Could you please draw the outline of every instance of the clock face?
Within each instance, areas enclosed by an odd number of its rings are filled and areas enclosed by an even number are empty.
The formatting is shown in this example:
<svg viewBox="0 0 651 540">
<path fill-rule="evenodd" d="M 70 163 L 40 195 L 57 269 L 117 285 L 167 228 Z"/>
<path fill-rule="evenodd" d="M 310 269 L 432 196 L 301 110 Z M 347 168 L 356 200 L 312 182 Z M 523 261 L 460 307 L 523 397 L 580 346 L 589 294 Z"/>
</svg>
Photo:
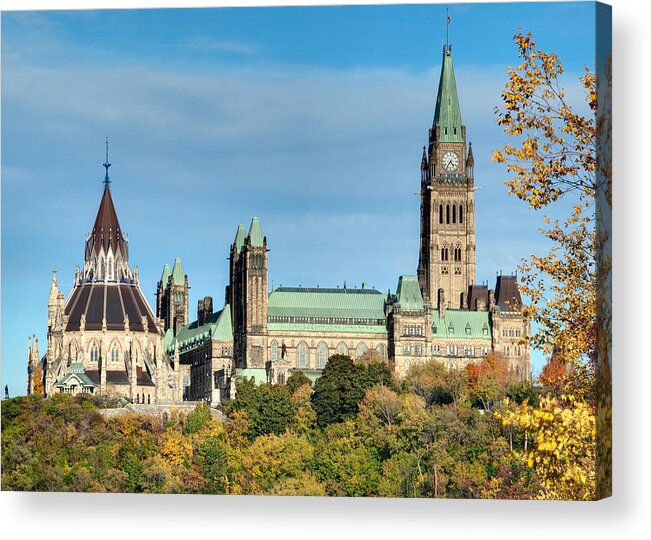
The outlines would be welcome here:
<svg viewBox="0 0 651 540">
<path fill-rule="evenodd" d="M 457 154 L 453 152 L 446 152 L 443 157 L 443 166 L 446 171 L 451 172 L 457 170 L 459 163 L 459 158 Z"/>
</svg>

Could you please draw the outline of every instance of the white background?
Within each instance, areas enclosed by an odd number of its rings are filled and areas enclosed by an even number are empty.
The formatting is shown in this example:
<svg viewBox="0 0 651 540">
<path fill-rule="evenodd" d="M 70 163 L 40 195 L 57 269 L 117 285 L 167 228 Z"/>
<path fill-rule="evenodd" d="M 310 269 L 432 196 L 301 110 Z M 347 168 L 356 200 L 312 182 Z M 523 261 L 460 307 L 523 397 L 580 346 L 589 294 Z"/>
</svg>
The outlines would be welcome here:
<svg viewBox="0 0 651 540">
<path fill-rule="evenodd" d="M 0 493 L 0 538 L 46 537 L 51 538 L 216 538 L 369 538 L 496 538 L 553 539 L 651 538 L 649 431 L 651 425 L 647 395 L 651 358 L 643 340 L 651 331 L 650 299 L 647 292 L 650 179 L 647 163 L 649 152 L 649 64 L 649 3 L 635 0 L 613 0 L 614 107 L 614 301 L 614 497 L 594 503 L 560 503 L 446 500 L 350 499 L 208 496 Z M 123 1 L 0 1 L 0 9 L 51 9 L 129 7 L 178 7 L 228 5 L 307 4 L 298 0 L 208 2 L 196 0 L 186 6 L 177 0 Z M 356 4 L 385 3 L 354 0 Z"/>
</svg>

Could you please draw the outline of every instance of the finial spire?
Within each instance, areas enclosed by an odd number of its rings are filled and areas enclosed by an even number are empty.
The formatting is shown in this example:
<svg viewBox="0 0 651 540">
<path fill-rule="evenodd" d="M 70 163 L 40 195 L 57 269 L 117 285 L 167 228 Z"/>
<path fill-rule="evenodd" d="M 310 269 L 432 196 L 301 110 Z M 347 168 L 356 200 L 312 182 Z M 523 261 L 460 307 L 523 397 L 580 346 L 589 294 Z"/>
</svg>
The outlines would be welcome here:
<svg viewBox="0 0 651 540">
<path fill-rule="evenodd" d="M 111 182 L 111 179 L 110 181 L 109 176 L 108 170 L 111 165 L 109 162 L 108 149 L 108 137 L 106 137 L 106 155 L 105 162 L 103 165 L 106 171 L 105 176 L 104 183 L 107 187 Z"/>
<path fill-rule="evenodd" d="M 451 21 L 450 17 L 448 13 L 448 9 L 446 6 L 446 50 L 449 50 L 449 25 Z"/>
</svg>

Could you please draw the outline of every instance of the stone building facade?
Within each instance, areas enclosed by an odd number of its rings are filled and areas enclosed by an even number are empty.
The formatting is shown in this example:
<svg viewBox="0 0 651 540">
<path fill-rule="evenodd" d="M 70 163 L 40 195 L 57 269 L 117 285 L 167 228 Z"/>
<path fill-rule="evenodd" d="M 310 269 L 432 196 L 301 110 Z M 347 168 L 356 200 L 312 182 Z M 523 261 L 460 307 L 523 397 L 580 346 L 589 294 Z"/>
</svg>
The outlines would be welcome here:
<svg viewBox="0 0 651 540">
<path fill-rule="evenodd" d="M 466 142 L 466 127 L 462 122 L 450 46 L 443 49 L 443 60 L 433 123 L 421 158 L 420 177 L 421 208 L 419 261 L 416 275 L 399 276 L 395 293 L 384 294 L 363 284 L 360 288 L 321 288 L 281 287 L 268 292 L 268 245 L 258 218 L 253 218 L 249 229 L 239 225 L 229 251 L 230 269 L 224 309 L 230 308 L 232 327 L 232 358 L 211 356 L 205 352 L 216 348 L 201 343 L 181 354 L 181 365 L 185 362 L 183 355 L 195 351 L 199 363 L 205 360 L 204 377 L 211 370 L 214 398 L 231 396 L 236 376 L 252 377 L 259 382 L 284 383 L 293 372 L 300 371 L 312 379 L 317 379 L 332 354 L 344 354 L 359 357 L 370 352 L 387 360 L 396 374 L 401 377 L 415 364 L 436 360 L 451 368 L 460 368 L 480 360 L 492 351 L 501 353 L 507 360 L 513 379 L 530 380 L 529 321 L 521 316 L 521 300 L 515 276 L 499 275 L 493 289 L 476 283 L 476 255 L 474 158 L 471 144 Z"/>
<path fill-rule="evenodd" d="M 498 275 L 494 289 L 476 283 L 475 189 L 473 152 L 462 120 L 450 46 L 445 46 L 432 128 L 422 154 L 420 170 L 420 227 L 419 260 L 415 275 L 399 276 L 395 292 L 386 294 L 362 284 L 360 288 L 279 287 L 269 292 L 268 245 L 259 218 L 253 218 L 248 229 L 239 224 L 229 251 L 229 283 L 225 288 L 224 307 L 215 313 L 211 296 L 198 301 L 197 320 L 189 322 L 188 279 L 178 258 L 171 268 L 166 264 L 157 286 L 155 318 L 139 290 L 137 272 L 128 267 L 127 239 L 121 236 L 107 183 L 93 233 L 87 240 L 85 270 L 76 274 L 74 290 L 65 302 L 54 277 L 49 303 L 50 318 L 44 376 L 48 393 L 73 381 L 77 389 L 87 383 L 85 376 L 94 386 L 86 391 L 124 394 L 135 400 L 183 399 L 216 402 L 234 395 L 237 376 L 253 377 L 257 382 L 284 383 L 296 370 L 318 379 L 329 357 L 336 353 L 359 357 L 372 353 L 386 360 L 397 375 L 402 377 L 413 365 L 435 360 L 451 368 L 461 368 L 495 351 L 504 355 L 514 379 L 530 380 L 530 322 L 521 315 L 522 302 L 514 275 Z M 29 349 L 29 378 L 34 371 L 35 344 Z"/>
</svg>

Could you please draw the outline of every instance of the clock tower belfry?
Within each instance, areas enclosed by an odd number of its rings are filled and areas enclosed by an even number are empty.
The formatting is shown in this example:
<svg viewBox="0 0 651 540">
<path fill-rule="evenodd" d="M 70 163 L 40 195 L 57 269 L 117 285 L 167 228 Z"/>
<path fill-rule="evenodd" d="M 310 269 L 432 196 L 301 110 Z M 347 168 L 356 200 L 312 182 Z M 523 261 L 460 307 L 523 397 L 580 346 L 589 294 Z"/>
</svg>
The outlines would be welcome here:
<svg viewBox="0 0 651 540">
<path fill-rule="evenodd" d="M 424 302 L 432 306 L 455 309 L 467 308 L 468 287 L 475 283 L 476 269 L 476 256 L 474 210 L 474 161 L 471 145 L 466 145 L 466 128 L 462 123 L 452 59 L 452 49 L 447 43 L 443 49 L 442 65 L 433 124 L 429 132 L 428 146 L 423 148 L 421 164 L 421 222 L 418 279 Z"/>
</svg>

